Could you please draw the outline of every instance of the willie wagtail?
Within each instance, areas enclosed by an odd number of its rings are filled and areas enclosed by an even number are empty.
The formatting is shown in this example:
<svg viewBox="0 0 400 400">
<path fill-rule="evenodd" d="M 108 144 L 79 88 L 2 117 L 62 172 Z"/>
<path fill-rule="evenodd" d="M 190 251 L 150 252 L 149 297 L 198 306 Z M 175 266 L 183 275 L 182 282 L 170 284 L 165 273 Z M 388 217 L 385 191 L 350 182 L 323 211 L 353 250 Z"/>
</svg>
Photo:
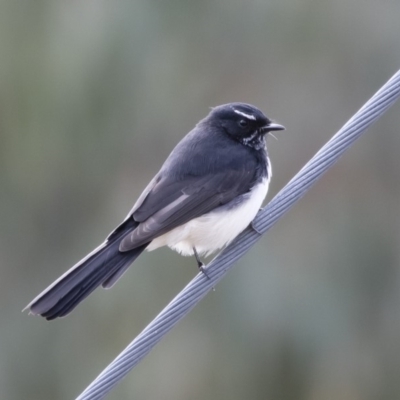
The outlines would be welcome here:
<svg viewBox="0 0 400 400">
<path fill-rule="evenodd" d="M 80 261 L 40 294 L 26 307 L 31 314 L 40 315 L 50 320 L 67 315 L 98 286 L 109 288 L 117 281 L 135 259 L 146 249 L 150 251 L 166 245 L 184 255 L 195 255 L 199 268 L 204 270 L 198 254 L 206 255 L 224 247 L 248 226 L 258 211 L 266 195 L 271 175 L 271 166 L 266 147 L 265 139 L 267 132 L 283 130 L 283 126 L 273 122 L 254 106 L 242 103 L 230 103 L 213 108 L 207 117 L 200 121 L 175 147 L 159 171 L 145 189 L 126 218 L 106 239 L 102 244 Z"/>
</svg>

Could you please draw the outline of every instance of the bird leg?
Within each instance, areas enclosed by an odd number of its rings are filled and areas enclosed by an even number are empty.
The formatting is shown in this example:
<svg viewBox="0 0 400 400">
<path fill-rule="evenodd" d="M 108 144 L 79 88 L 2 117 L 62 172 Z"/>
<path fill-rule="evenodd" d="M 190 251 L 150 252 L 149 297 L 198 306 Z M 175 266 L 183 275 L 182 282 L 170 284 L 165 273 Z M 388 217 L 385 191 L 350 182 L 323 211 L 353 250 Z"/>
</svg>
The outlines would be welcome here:
<svg viewBox="0 0 400 400">
<path fill-rule="evenodd" d="M 199 256 L 195 247 L 193 247 L 193 252 L 197 262 L 198 268 L 209 280 L 210 278 L 206 272 L 205 268 L 204 267 L 204 263 L 200 260 Z"/>
</svg>

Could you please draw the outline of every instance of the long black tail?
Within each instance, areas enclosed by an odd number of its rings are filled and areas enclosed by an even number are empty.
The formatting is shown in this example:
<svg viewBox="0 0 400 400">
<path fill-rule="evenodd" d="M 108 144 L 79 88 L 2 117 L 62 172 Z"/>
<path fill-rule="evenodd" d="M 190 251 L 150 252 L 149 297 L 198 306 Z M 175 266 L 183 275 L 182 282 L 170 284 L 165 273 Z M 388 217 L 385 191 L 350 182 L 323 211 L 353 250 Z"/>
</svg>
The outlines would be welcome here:
<svg viewBox="0 0 400 400">
<path fill-rule="evenodd" d="M 119 252 L 119 245 L 122 238 L 134 230 L 136 226 L 129 221 L 125 221 L 114 233 L 110 235 L 106 241 L 87 256 L 75 265 L 51 285 L 36 297 L 25 309 L 29 309 L 31 314 L 40 315 L 50 320 L 67 315 L 84 299 L 96 288 L 101 285 L 106 288 L 111 287 L 148 245 L 147 244 L 127 252 Z"/>
</svg>

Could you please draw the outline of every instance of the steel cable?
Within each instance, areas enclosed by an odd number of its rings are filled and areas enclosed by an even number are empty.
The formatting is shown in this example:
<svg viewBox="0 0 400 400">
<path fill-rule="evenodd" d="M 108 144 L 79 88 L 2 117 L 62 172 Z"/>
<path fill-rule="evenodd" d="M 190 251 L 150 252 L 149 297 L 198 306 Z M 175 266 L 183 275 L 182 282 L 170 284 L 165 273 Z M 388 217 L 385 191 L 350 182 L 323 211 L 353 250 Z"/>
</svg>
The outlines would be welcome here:
<svg viewBox="0 0 400 400">
<path fill-rule="evenodd" d="M 217 284 L 238 259 L 244 255 L 260 238 L 263 234 L 273 226 L 280 217 L 290 209 L 293 204 L 301 198 L 325 171 L 331 167 L 356 139 L 360 137 L 370 125 L 380 117 L 400 97 L 400 71 L 398 71 L 320 150 L 279 193 L 275 197 L 267 206 L 258 213 L 252 224 L 207 266 L 207 274 L 210 279 L 199 273 L 123 351 L 87 388 L 76 400 L 96 400 L 104 398 L 107 394 L 172 328 L 181 319 Z"/>
</svg>

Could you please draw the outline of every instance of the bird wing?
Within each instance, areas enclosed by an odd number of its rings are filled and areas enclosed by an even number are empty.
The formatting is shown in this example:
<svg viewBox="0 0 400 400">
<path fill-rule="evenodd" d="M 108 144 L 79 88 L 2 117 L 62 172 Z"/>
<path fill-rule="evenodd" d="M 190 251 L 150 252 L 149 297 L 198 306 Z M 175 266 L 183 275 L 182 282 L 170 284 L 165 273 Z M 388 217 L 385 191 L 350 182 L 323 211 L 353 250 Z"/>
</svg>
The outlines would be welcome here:
<svg viewBox="0 0 400 400">
<path fill-rule="evenodd" d="M 200 176 L 187 176 L 183 179 L 176 179 L 170 176 L 158 176 L 139 205 L 134 207 L 130 215 L 139 224 L 135 230 L 123 238 L 119 246 L 120 251 L 128 251 L 138 247 L 171 230 L 176 227 L 181 225 L 235 199 L 236 197 L 249 191 L 254 183 L 255 172 L 253 168 L 243 168 L 228 171 Z"/>
</svg>

